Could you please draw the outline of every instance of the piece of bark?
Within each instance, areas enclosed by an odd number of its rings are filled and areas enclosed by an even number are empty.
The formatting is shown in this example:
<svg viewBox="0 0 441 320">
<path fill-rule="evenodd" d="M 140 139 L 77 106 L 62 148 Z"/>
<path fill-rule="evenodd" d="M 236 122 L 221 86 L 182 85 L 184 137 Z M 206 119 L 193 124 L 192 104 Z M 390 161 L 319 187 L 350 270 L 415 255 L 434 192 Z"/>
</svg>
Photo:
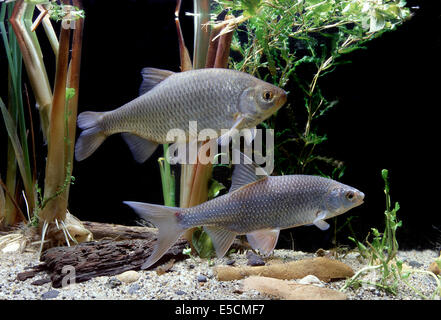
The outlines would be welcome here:
<svg viewBox="0 0 441 320">
<path fill-rule="evenodd" d="M 284 280 L 277 279 L 266 277 L 252 276 L 244 280 L 244 290 L 251 290 L 253 289 L 276 298 L 286 300 L 346 300 L 347 298 L 346 294 L 338 291 L 313 285 L 290 283 Z"/>
<path fill-rule="evenodd" d="M 219 266 L 215 268 L 215 270 L 218 280 L 223 281 L 238 280 L 253 275 L 269 277 L 280 279 L 299 279 L 309 275 L 314 275 L 321 280 L 327 282 L 337 279 L 347 278 L 354 275 L 352 268 L 339 261 L 321 257 L 316 257 L 318 258 L 307 259 L 285 263 L 280 263 L 262 266 L 254 266 L 256 267 L 244 266 L 235 267 L 227 266 Z"/>
</svg>

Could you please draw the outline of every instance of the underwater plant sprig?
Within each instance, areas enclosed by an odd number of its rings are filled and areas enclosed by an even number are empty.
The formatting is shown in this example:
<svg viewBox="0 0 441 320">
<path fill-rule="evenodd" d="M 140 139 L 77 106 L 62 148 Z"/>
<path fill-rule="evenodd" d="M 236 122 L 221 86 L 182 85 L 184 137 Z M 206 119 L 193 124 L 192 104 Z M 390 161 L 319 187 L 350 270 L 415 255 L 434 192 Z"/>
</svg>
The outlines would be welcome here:
<svg viewBox="0 0 441 320">
<path fill-rule="evenodd" d="M 381 173 L 385 186 L 384 190 L 386 202 L 385 219 L 385 230 L 381 234 L 376 228 L 372 228 L 372 243 L 365 239 L 365 245 L 352 237 L 348 238 L 355 243 L 361 256 L 368 260 L 368 265 L 360 270 L 352 277 L 348 279 L 340 291 L 344 291 L 350 287 L 357 289 L 364 284 L 374 286 L 394 295 L 397 295 L 400 282 L 402 282 L 423 299 L 434 299 L 437 294 L 441 296 L 441 278 L 430 271 L 404 268 L 403 261 L 397 259 L 396 255 L 398 251 L 398 243 L 396 237 L 396 232 L 398 228 L 402 226 L 402 222 L 397 220 L 397 212 L 400 208 L 397 201 L 392 209 L 391 202 L 389 180 L 389 170 L 383 169 Z M 427 297 L 411 285 L 407 280 L 412 273 L 418 273 L 430 276 L 434 279 L 437 286 L 431 296 Z M 370 272 L 375 272 L 374 277 L 369 277 Z M 377 278 L 378 272 L 380 276 Z"/>
</svg>

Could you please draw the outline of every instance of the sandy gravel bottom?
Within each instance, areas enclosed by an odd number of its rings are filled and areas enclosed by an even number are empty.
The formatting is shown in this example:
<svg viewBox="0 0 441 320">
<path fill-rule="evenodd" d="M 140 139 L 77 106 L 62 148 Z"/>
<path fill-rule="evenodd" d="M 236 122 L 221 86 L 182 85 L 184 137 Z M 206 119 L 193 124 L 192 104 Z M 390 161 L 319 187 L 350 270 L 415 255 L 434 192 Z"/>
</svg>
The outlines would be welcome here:
<svg viewBox="0 0 441 320">
<path fill-rule="evenodd" d="M 217 281 L 212 266 L 224 265 L 229 261 L 234 260 L 235 266 L 246 265 L 247 261 L 245 254 L 232 254 L 228 257 L 220 259 L 214 259 L 210 261 L 194 257 L 175 263 L 169 272 L 159 275 L 154 271 L 140 271 L 140 276 L 138 280 L 132 283 L 122 283 L 114 277 L 103 277 L 95 278 L 86 282 L 71 284 L 63 288 L 52 288 L 51 283 L 47 283 L 38 286 L 30 284 L 36 280 L 47 278 L 47 274 L 43 272 L 38 274 L 34 278 L 23 281 L 17 280 L 17 273 L 26 271 L 26 267 L 34 266 L 39 264 L 36 252 L 0 254 L 0 299 L 14 300 L 21 299 L 91 300 L 96 299 L 133 299 L 214 300 L 221 299 L 236 300 L 249 299 L 253 300 L 274 299 L 274 297 L 267 296 L 256 291 L 243 291 L 242 280 L 232 281 Z M 417 291 L 429 298 L 436 289 L 436 282 L 430 275 L 414 273 L 409 277 L 408 282 L 414 289 L 409 288 L 405 283 L 400 283 L 397 295 L 392 295 L 372 286 L 364 285 L 356 290 L 350 289 L 345 291 L 349 299 L 356 300 L 414 300 L 423 298 Z M 433 250 L 423 251 L 399 251 L 398 258 L 410 266 L 418 270 L 427 270 L 428 266 L 436 259 L 439 253 Z M 290 261 L 315 257 L 315 254 L 288 250 L 275 250 L 274 255 L 270 259 L 281 259 L 285 261 Z M 350 253 L 340 260 L 352 267 L 355 272 L 366 266 L 365 262 L 361 261 L 358 253 Z M 346 281 L 342 280 L 319 285 L 338 290 L 344 285 Z M 372 272 L 367 280 L 375 280 L 376 274 Z M 434 299 L 441 299 L 438 295 Z M 288 280 L 295 282 L 299 280 Z"/>
</svg>

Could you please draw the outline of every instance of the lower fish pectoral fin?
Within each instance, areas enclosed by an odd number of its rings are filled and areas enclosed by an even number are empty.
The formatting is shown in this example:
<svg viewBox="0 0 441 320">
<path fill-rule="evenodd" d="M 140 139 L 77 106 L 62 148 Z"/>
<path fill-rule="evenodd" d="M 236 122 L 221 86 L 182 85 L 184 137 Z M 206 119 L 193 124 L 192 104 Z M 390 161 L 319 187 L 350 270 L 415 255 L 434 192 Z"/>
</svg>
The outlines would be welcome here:
<svg viewBox="0 0 441 320">
<path fill-rule="evenodd" d="M 277 243 L 280 231 L 279 229 L 265 229 L 263 230 L 258 230 L 247 234 L 247 239 L 249 243 L 253 249 L 257 249 L 265 255 L 269 255 L 274 249 Z"/>
<path fill-rule="evenodd" d="M 145 139 L 136 135 L 128 133 L 122 133 L 123 138 L 129 147 L 132 153 L 135 160 L 140 163 L 144 162 L 151 156 L 158 146 L 158 144 L 154 142 Z"/>
</svg>

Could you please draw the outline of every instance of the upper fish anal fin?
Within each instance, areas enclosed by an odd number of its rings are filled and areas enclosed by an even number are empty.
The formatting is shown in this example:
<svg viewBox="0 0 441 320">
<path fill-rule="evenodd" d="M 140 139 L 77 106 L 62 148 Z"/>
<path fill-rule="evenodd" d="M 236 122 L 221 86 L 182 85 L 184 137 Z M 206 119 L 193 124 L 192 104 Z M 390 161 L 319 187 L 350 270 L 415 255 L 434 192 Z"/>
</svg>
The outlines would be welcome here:
<svg viewBox="0 0 441 320">
<path fill-rule="evenodd" d="M 154 142 L 145 139 L 136 135 L 128 133 L 122 133 L 123 138 L 129 147 L 132 153 L 135 160 L 139 163 L 143 163 L 151 156 L 158 146 L 158 144 Z"/>
<path fill-rule="evenodd" d="M 265 229 L 263 230 L 259 230 L 251 232 L 247 234 L 247 239 L 249 243 L 253 249 L 258 249 L 261 253 L 265 255 L 269 255 L 274 249 L 277 243 L 280 231 L 279 229 Z"/>
<path fill-rule="evenodd" d="M 229 191 L 230 192 L 234 191 L 246 185 L 268 177 L 268 175 L 265 170 L 260 167 L 248 157 L 244 154 L 240 153 L 241 158 L 240 163 L 236 164 L 232 176 L 232 182 L 231 187 Z"/>
<path fill-rule="evenodd" d="M 166 70 L 154 68 L 145 68 L 143 69 L 142 69 L 141 73 L 143 80 L 140 87 L 139 92 L 140 96 L 144 94 L 150 90 L 165 79 L 171 75 L 175 73 L 174 72 Z"/>
<path fill-rule="evenodd" d="M 214 247 L 216 251 L 216 255 L 220 258 L 224 256 L 232 244 L 237 234 L 235 233 L 223 228 L 214 226 L 203 226 L 204 230 L 207 232 L 211 239 Z"/>
</svg>

